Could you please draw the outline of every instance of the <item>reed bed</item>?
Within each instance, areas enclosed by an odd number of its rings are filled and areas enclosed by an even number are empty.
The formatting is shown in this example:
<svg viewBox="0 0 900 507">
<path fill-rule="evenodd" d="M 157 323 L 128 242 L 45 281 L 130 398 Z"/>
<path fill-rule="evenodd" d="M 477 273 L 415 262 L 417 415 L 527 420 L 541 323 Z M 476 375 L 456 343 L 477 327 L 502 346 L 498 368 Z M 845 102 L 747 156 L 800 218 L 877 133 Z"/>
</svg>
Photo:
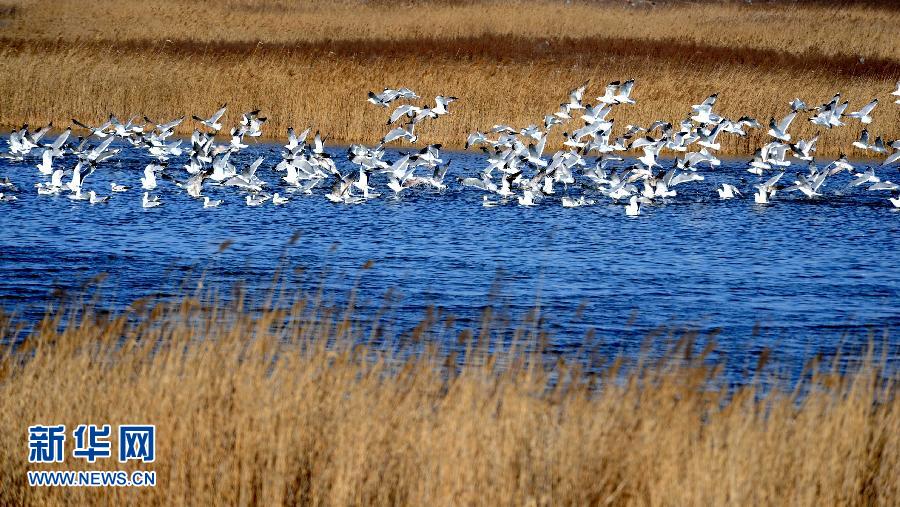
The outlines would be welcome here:
<svg viewBox="0 0 900 507">
<path fill-rule="evenodd" d="M 867 76 L 839 77 L 817 69 L 791 70 L 729 65 L 699 65 L 686 68 L 676 63 L 657 62 L 654 58 L 602 57 L 592 61 L 562 63 L 543 60 L 502 62 L 482 58 L 430 60 L 424 67 L 416 57 L 387 58 L 329 55 L 308 56 L 287 51 L 240 54 L 196 52 L 175 58 L 163 51 L 90 47 L 46 50 L 23 48 L 0 50 L 0 89 L 6 92 L 0 104 L 0 124 L 10 127 L 26 122 L 36 126 L 53 120 L 58 127 L 69 125 L 70 117 L 99 124 L 112 112 L 124 119 L 136 113 L 161 121 L 187 114 L 209 114 L 225 101 L 230 105 L 225 122 L 237 123 L 240 112 L 261 107 L 269 118 L 265 131 L 269 136 L 284 137 L 288 126 L 303 128 L 310 125 L 328 135 L 331 142 L 376 142 L 386 131 L 384 110 L 365 103 L 366 92 L 386 86 L 411 85 L 425 97 L 444 93 L 461 97 L 446 118 L 421 126 L 418 132 L 424 142 L 439 142 L 459 149 L 470 132 L 500 123 L 522 126 L 540 122 L 544 114 L 555 110 L 571 88 L 590 77 L 597 95 L 608 80 L 636 77 L 636 106 L 619 107 L 614 115 L 620 133 L 628 123 L 647 125 L 656 119 L 680 120 L 709 93 L 720 92 L 717 112 L 735 118 L 748 113 L 767 123 L 769 117 L 782 117 L 789 109 L 787 103 L 798 95 L 812 103 L 826 103 L 837 90 L 858 106 L 875 97 L 883 98 L 869 132 L 891 139 L 900 137 L 900 111 L 888 99 L 893 84 L 888 78 Z M 822 132 L 818 147 L 819 155 L 861 155 L 850 148 L 863 126 L 851 121 L 847 127 Z M 745 138 L 722 135 L 724 153 L 748 154 L 766 142 L 764 129 L 758 129 Z M 817 130 L 800 118 L 791 129 L 796 138 L 813 136 Z M 189 133 L 195 125 L 186 121 L 180 133 Z"/>
<path fill-rule="evenodd" d="M 752 115 L 764 122 L 788 113 L 787 103 L 798 95 L 812 105 L 825 102 L 839 91 L 857 107 L 875 96 L 882 100 L 869 131 L 891 140 L 900 137 L 900 111 L 888 96 L 900 74 L 900 60 L 893 28 L 900 23 L 900 10 L 863 5 L 781 4 L 748 7 L 739 3 L 675 4 L 659 8 L 629 8 L 617 2 L 576 2 L 570 5 L 548 2 L 422 2 L 400 5 L 359 2 L 286 2 L 275 0 L 238 0 L 226 2 L 86 2 L 24 0 L 4 3 L 0 15 L 4 27 L 0 49 L 0 127 L 13 128 L 23 123 L 68 125 L 71 117 L 98 123 L 112 113 L 122 117 L 141 113 L 160 120 L 188 114 L 209 114 L 225 101 L 231 105 L 226 121 L 235 122 L 241 111 L 261 107 L 270 118 L 266 134 L 282 138 L 287 126 L 319 128 L 334 142 L 376 142 L 386 130 L 383 111 L 365 104 L 366 92 L 388 86 L 411 86 L 426 98 L 441 93 L 460 97 L 449 116 L 422 128 L 421 139 L 459 148 L 469 132 L 505 122 L 519 127 L 538 122 L 561 103 L 570 89 L 590 79 L 589 97 L 600 94 L 606 81 L 635 78 L 637 105 L 615 111 L 618 125 L 682 120 L 691 106 L 713 92 L 720 92 L 719 112 L 729 116 Z M 850 147 L 862 127 L 853 121 L 848 127 L 822 133 L 818 154 L 863 156 Z M 743 140 L 723 135 L 723 153 L 750 154 L 765 141 L 759 130 Z M 798 137 L 812 136 L 817 131 L 800 118 L 791 130 Z M 179 132 L 188 133 L 193 127 L 188 121 Z"/>
<path fill-rule="evenodd" d="M 803 53 L 813 50 L 829 55 L 846 54 L 868 58 L 898 58 L 895 32 L 900 20 L 900 10 L 883 1 L 878 7 L 835 2 L 830 5 L 785 1 L 748 5 L 741 0 L 718 2 L 679 2 L 659 8 L 632 8 L 624 1 L 574 2 L 552 1 L 508 1 L 429 2 L 249 0 L 161 0 L 149 3 L 138 0 L 100 0 L 89 2 L 74 0 L 3 0 L 5 4 L 18 7 L 14 21 L 4 28 L 7 35 L 26 40 L 44 39 L 125 41 L 130 40 L 190 40 L 204 42 L 247 41 L 269 43 L 316 42 L 328 40 L 446 38 L 498 35 L 545 38 L 563 37 L 582 38 L 601 37 L 633 39 L 636 44 L 674 38 L 720 47 L 765 49 Z"/>
<path fill-rule="evenodd" d="M 755 381 L 732 389 L 703 350 L 695 353 L 689 336 L 660 358 L 630 364 L 614 357 L 602 374 L 541 354 L 543 335 L 528 321 L 513 336 L 500 340 L 488 310 L 480 328 L 458 332 L 458 354 L 441 351 L 433 338 L 447 328 L 436 312 L 389 348 L 379 327 L 363 326 L 344 312 L 300 296 L 292 305 L 249 311 L 239 303 L 225 304 L 188 298 L 174 303 L 135 302 L 124 314 L 112 315 L 80 307 L 52 308 L 17 348 L 0 348 L 0 505 L 113 504 L 170 505 L 254 504 L 350 505 L 393 504 L 434 505 L 674 505 L 893 505 L 900 494 L 900 415 L 895 376 L 885 374 L 886 357 L 868 356 L 843 372 L 811 362 L 801 385 L 762 390 L 766 368 L 761 364 Z M 139 467 L 158 471 L 156 488 L 28 488 L 25 471 L 45 466 L 27 464 L 27 426 L 38 423 L 117 423 L 138 421 L 157 424 L 157 462 Z M 120 466 L 69 459 L 48 469 L 110 468 Z M 0 343 L 15 336 L 16 318 L 0 317 Z"/>
</svg>

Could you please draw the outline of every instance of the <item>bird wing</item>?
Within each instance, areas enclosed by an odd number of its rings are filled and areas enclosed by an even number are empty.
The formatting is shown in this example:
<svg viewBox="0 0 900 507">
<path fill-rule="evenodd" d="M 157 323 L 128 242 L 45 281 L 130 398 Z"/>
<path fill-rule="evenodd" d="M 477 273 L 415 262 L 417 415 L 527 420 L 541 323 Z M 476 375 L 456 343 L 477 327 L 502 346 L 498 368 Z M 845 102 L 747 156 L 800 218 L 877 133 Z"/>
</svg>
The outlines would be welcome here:
<svg viewBox="0 0 900 507">
<path fill-rule="evenodd" d="M 778 128 L 781 132 L 786 132 L 794 118 L 795 118 L 797 114 L 796 110 L 786 116 L 777 124 Z"/>
<path fill-rule="evenodd" d="M 209 122 L 210 123 L 216 123 L 224 114 L 226 112 L 227 104 L 223 104 L 223 106 L 210 117 Z"/>
</svg>

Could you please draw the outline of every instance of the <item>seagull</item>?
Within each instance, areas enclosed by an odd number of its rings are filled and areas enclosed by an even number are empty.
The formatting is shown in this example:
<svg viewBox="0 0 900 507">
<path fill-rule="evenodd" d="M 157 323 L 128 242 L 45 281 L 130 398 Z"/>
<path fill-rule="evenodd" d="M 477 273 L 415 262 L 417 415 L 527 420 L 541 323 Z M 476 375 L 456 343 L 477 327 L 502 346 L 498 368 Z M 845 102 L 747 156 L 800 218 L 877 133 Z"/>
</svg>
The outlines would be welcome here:
<svg viewBox="0 0 900 507">
<path fill-rule="evenodd" d="M 569 102 L 561 105 L 566 109 L 567 113 L 572 110 L 577 110 L 584 109 L 582 102 L 583 96 L 587 86 L 588 82 L 585 82 L 579 87 L 573 90 L 569 94 Z"/>
<path fill-rule="evenodd" d="M 887 166 L 895 162 L 900 159 L 900 140 L 894 140 L 890 145 L 895 151 L 890 155 L 882 162 L 881 166 Z"/>
<path fill-rule="evenodd" d="M 161 204 L 159 197 L 155 196 L 151 197 L 148 192 L 144 192 L 142 199 L 142 208 L 150 208 L 160 206 Z"/>
<path fill-rule="evenodd" d="M 597 101 L 602 105 L 612 105 L 617 104 L 616 96 L 620 85 L 620 81 L 613 81 L 608 84 L 605 89 L 604 95 L 596 98 Z M 581 99 L 579 97 L 579 104 Z"/>
<path fill-rule="evenodd" d="M 632 195 L 630 198 L 629 203 L 625 208 L 626 216 L 636 216 L 640 215 L 641 209 L 641 205 L 636 195 Z"/>
<path fill-rule="evenodd" d="M 246 135 L 249 137 L 258 137 L 262 135 L 261 127 L 268 119 L 260 116 L 260 110 L 258 109 L 253 111 L 243 114 L 240 121 L 240 126 L 237 131 L 241 136 Z"/>
<path fill-rule="evenodd" d="M 735 186 L 730 184 L 724 183 L 721 187 L 717 189 L 718 194 L 721 200 L 725 200 L 733 198 L 736 195 L 740 196 L 742 195 L 739 190 Z"/>
<path fill-rule="evenodd" d="M 430 109 L 431 112 L 438 116 L 449 114 L 449 110 L 447 108 L 448 105 L 453 102 L 459 99 L 456 97 L 450 96 L 446 97 L 442 95 L 438 95 L 440 96 L 435 97 L 436 106 Z"/>
<path fill-rule="evenodd" d="M 111 134 L 106 132 L 106 129 L 112 126 L 111 121 L 107 120 L 106 122 L 99 126 L 95 128 L 87 125 L 73 118 L 72 121 L 75 125 L 91 132 L 91 135 L 95 136 L 99 138 L 105 138 Z"/>
<path fill-rule="evenodd" d="M 50 182 L 38 183 L 36 184 L 38 195 L 57 195 L 62 191 L 63 187 L 62 179 L 64 174 L 64 170 L 58 169 L 52 173 Z"/>
<path fill-rule="evenodd" d="M 884 190 L 893 191 L 900 190 L 900 185 L 893 183 L 889 181 L 881 181 L 883 182 L 878 182 L 872 185 L 867 188 L 868 191 L 875 191 Z"/>
<path fill-rule="evenodd" d="M 217 207 L 221 205 L 223 201 L 221 200 L 211 200 L 208 196 L 204 196 L 203 199 L 203 207 L 206 208 L 212 208 Z"/>
<path fill-rule="evenodd" d="M 192 120 L 193 119 L 199 122 L 205 126 L 216 132 L 222 129 L 222 123 L 217 123 L 226 111 L 227 107 L 227 103 L 221 106 L 219 110 L 214 113 L 209 119 L 203 119 L 197 116 L 192 116 Z"/>
<path fill-rule="evenodd" d="M 154 190 L 157 186 L 156 171 L 160 171 L 164 169 L 162 165 L 151 163 L 146 166 L 144 171 L 144 175 L 141 179 L 141 184 L 143 189 L 148 190 Z"/>
<path fill-rule="evenodd" d="M 266 195 L 257 196 L 247 195 L 245 199 L 246 205 L 251 207 L 255 207 L 260 206 L 270 199 L 270 197 Z"/>
<path fill-rule="evenodd" d="M 411 120 L 417 117 L 423 109 L 419 107 L 407 104 L 404 104 L 397 107 L 391 114 L 387 123 L 388 126 L 396 122 L 405 115 Z"/>
<path fill-rule="evenodd" d="M 900 194 L 899 194 L 895 197 L 889 198 L 889 200 L 895 208 L 900 208 Z"/>
<path fill-rule="evenodd" d="M 823 126 L 829 129 L 836 127 L 845 125 L 839 120 L 850 103 L 847 101 L 840 103 L 840 94 L 836 94 L 829 103 L 813 108 L 818 113 L 813 117 L 808 119 L 810 122 L 817 125 Z"/>
<path fill-rule="evenodd" d="M 381 93 L 377 94 L 370 91 L 368 94 L 368 102 L 381 107 L 387 108 L 389 104 L 395 100 L 399 99 L 414 100 L 420 97 L 411 90 L 407 88 L 401 88 L 396 90 L 385 88 Z"/>
<path fill-rule="evenodd" d="M 806 111 L 808 107 L 801 99 L 796 98 L 789 104 L 793 112 Z"/>
<path fill-rule="evenodd" d="M 829 173 L 825 172 L 822 172 L 811 178 L 798 174 L 793 186 L 785 188 L 785 191 L 801 191 L 806 197 L 811 198 L 822 196 L 818 191 L 824 182 Z"/>
<path fill-rule="evenodd" d="M 535 196 L 533 191 L 529 189 L 525 189 L 522 195 L 517 196 L 517 200 L 520 205 L 528 207 L 536 205 L 534 200 L 534 196 Z"/>
<path fill-rule="evenodd" d="M 775 196 L 776 190 L 775 185 L 784 174 L 783 172 L 777 174 L 765 182 L 757 186 L 758 190 L 754 197 L 756 204 L 765 204 L 769 203 L 771 197 Z"/>
<path fill-rule="evenodd" d="M 91 190 L 89 193 L 89 200 L 90 204 L 98 204 L 105 203 L 109 201 L 109 196 L 98 196 L 95 191 Z"/>
<path fill-rule="evenodd" d="M 846 115 L 847 117 L 859 119 L 861 123 L 868 124 L 872 122 L 872 118 L 870 115 L 872 111 L 878 104 L 878 99 L 876 98 L 864 106 L 858 111 L 849 113 Z"/>
<path fill-rule="evenodd" d="M 486 195 L 484 195 L 482 199 L 482 206 L 488 208 L 492 207 L 496 207 L 499 203 L 498 201 L 492 200 Z"/>
<path fill-rule="evenodd" d="M 633 78 L 620 85 L 614 97 L 616 104 L 634 104 L 637 102 L 630 97 L 631 92 L 635 82 Z"/>
<path fill-rule="evenodd" d="M 790 145 L 791 148 L 795 157 L 801 160 L 808 161 L 814 160 L 811 154 L 816 148 L 816 144 L 818 140 L 819 136 L 817 135 L 808 141 L 800 139 L 796 145 Z"/>
<path fill-rule="evenodd" d="M 870 147 L 869 141 L 870 137 L 867 129 L 863 129 L 860 135 L 859 140 L 853 142 L 852 145 L 853 146 L 863 150 L 868 150 Z"/>
<path fill-rule="evenodd" d="M 543 121 L 545 129 L 549 130 L 551 128 L 555 125 L 558 125 L 563 123 L 562 119 L 555 115 L 545 115 Z"/>
<path fill-rule="evenodd" d="M 789 114 L 777 123 L 773 117 L 770 121 L 768 134 L 777 139 L 784 142 L 790 141 L 791 135 L 787 133 L 787 130 L 797 114 L 796 110 Z"/>
<path fill-rule="evenodd" d="M 578 198 L 573 198 L 568 196 L 564 196 L 561 200 L 562 207 L 571 208 L 580 207 L 593 204 L 593 200 L 589 200 L 582 196 Z"/>
<path fill-rule="evenodd" d="M 403 127 L 398 127 L 392 130 L 381 139 L 381 143 L 382 145 L 398 139 L 406 140 L 413 144 L 418 140 L 417 136 L 413 133 L 414 125 L 410 124 L 408 129 Z"/>
<path fill-rule="evenodd" d="M 704 109 L 710 109 L 714 106 L 716 102 L 718 97 L 718 93 L 714 93 L 706 98 L 701 104 L 695 105 L 692 106 L 692 111 L 697 112 Z"/>
<path fill-rule="evenodd" d="M 110 182 L 111 191 L 114 192 L 118 193 L 127 192 L 130 188 L 130 187 L 122 185 L 120 185 L 115 182 Z"/>
<path fill-rule="evenodd" d="M 290 200 L 285 197 L 280 196 L 279 193 L 275 192 L 272 198 L 272 201 L 274 205 L 281 205 L 285 204 L 289 202 L 289 201 Z"/>
<path fill-rule="evenodd" d="M 81 172 L 82 168 L 82 162 L 78 162 L 73 169 L 72 176 L 71 180 L 65 185 L 69 190 L 75 194 L 80 194 L 82 185 L 82 176 Z"/>
<path fill-rule="evenodd" d="M 36 166 L 41 174 L 46 175 L 51 175 L 53 172 L 53 154 L 52 150 L 48 148 L 43 150 L 41 163 Z"/>
<path fill-rule="evenodd" d="M 71 128 L 67 128 L 62 134 L 60 134 L 48 148 L 50 151 L 52 157 L 63 157 L 63 148 L 66 142 L 69 138 L 71 134 Z"/>
<path fill-rule="evenodd" d="M 873 167 L 869 167 L 866 171 L 859 173 L 853 175 L 855 179 L 850 182 L 850 186 L 859 186 L 869 184 L 879 183 L 881 181 L 879 177 L 875 175 Z"/>
<path fill-rule="evenodd" d="M 173 133 L 175 128 L 182 123 L 185 118 L 184 116 L 162 124 L 157 124 L 145 116 L 144 115 L 144 120 L 149 124 L 153 124 L 159 133 L 160 137 L 165 138 L 169 137 Z"/>
</svg>

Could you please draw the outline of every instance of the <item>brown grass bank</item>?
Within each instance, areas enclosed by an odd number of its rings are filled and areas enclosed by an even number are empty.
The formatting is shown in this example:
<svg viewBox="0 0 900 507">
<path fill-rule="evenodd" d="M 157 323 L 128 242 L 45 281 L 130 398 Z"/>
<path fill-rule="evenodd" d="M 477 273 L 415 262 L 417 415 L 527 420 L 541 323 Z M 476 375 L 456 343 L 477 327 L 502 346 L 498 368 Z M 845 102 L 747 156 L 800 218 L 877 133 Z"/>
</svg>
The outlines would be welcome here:
<svg viewBox="0 0 900 507">
<path fill-rule="evenodd" d="M 413 357 L 384 351 L 340 314 L 303 299 L 289 309 L 251 313 L 238 306 L 204 305 L 188 298 L 178 304 L 152 307 L 136 302 L 131 313 L 120 316 L 53 311 L 16 352 L 3 347 L 0 357 L 0 505 L 118 504 L 167 505 L 257 504 L 348 505 L 514 505 L 603 504 L 626 505 L 893 505 L 900 494 L 900 414 L 895 379 L 882 376 L 877 357 L 844 376 L 822 369 L 793 392 L 774 390 L 764 395 L 754 383 L 727 396 L 719 366 L 707 364 L 684 342 L 667 358 L 630 370 L 591 374 L 563 361 L 547 364 L 521 351 L 541 338 L 522 332 L 510 346 L 489 353 L 490 318 L 482 329 L 456 337 L 468 351 L 464 364 L 433 351 L 426 337 L 440 322 L 422 325 L 407 343 L 421 352 Z M 156 463 L 140 467 L 158 471 L 156 488 L 28 488 L 25 470 L 42 468 L 72 470 L 89 466 L 69 457 L 62 466 L 27 465 L 27 425 L 154 422 L 158 432 Z M 11 323 L 3 318 L 0 336 L 9 336 Z M 107 469 L 121 466 L 100 460 L 93 468 Z"/>
<path fill-rule="evenodd" d="M 427 97 L 442 93 L 460 96 L 453 114 L 423 129 L 423 140 L 460 148 L 467 133 L 502 122 L 524 127 L 557 107 L 571 87 L 591 78 L 589 97 L 599 95 L 606 81 L 635 78 L 638 105 L 615 112 L 618 125 L 684 118 L 691 105 L 719 91 L 721 112 L 729 116 L 752 115 L 763 121 L 786 114 L 788 102 L 798 96 L 814 105 L 841 91 L 856 107 L 876 96 L 882 100 L 869 131 L 890 139 L 900 138 L 900 111 L 888 97 L 900 75 L 900 46 L 893 35 L 900 22 L 899 10 L 868 5 L 772 4 L 747 6 L 740 2 L 720 2 L 635 9 L 618 2 L 468 2 L 464 4 L 429 2 L 398 5 L 360 2 L 289 2 L 276 0 L 123 2 L 7 1 L 0 20 L 0 127 L 46 123 L 67 124 L 72 116 L 97 123 L 111 112 L 124 117 L 137 113 L 159 118 L 211 112 L 224 100 L 232 106 L 225 121 L 235 122 L 240 111 L 260 107 L 272 118 L 266 133 L 280 138 L 287 127 L 313 125 L 340 142 L 375 142 L 384 132 L 382 111 L 364 103 L 366 92 L 388 86 L 408 85 Z M 862 128 L 853 121 L 848 127 L 824 133 L 819 145 L 820 155 L 855 154 L 849 146 Z M 764 139 L 758 131 L 747 139 L 722 138 L 725 153 L 751 153 Z M 798 136 L 813 136 L 816 130 L 799 120 L 794 127 Z"/>
</svg>

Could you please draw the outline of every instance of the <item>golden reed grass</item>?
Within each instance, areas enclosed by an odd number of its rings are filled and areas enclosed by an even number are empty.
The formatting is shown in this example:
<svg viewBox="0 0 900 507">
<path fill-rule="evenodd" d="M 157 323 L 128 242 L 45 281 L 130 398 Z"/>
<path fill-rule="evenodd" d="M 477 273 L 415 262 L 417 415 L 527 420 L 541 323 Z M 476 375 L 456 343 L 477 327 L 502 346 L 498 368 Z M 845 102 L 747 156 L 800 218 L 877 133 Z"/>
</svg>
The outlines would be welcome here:
<svg viewBox="0 0 900 507">
<path fill-rule="evenodd" d="M 67 125 L 71 117 L 99 123 L 111 112 L 121 117 L 143 113 L 155 119 L 210 112 L 226 100 L 231 106 L 226 121 L 235 122 L 241 111 L 261 107 L 271 119 L 266 134 L 282 138 L 287 127 L 315 126 L 339 142 L 376 142 L 385 131 L 384 111 L 365 104 L 366 92 L 388 86 L 410 85 L 425 97 L 443 93 L 461 97 L 451 115 L 421 129 L 422 140 L 459 148 L 469 132 L 503 122 L 521 126 L 539 122 L 543 115 L 555 109 L 571 88 L 590 78 L 597 95 L 608 80 L 635 78 L 637 105 L 615 111 L 618 124 L 648 124 L 655 119 L 678 120 L 709 93 L 720 92 L 719 112 L 729 116 L 752 115 L 763 121 L 786 114 L 788 102 L 799 95 L 811 104 L 825 103 L 837 91 L 859 106 L 874 97 L 882 99 L 869 132 L 892 139 L 900 137 L 900 111 L 888 97 L 900 72 L 900 59 L 893 27 L 900 25 L 900 10 L 860 5 L 838 7 L 819 4 L 748 6 L 731 3 L 676 5 L 654 9 L 633 9 L 607 3 L 475 2 L 457 5 L 438 2 L 401 5 L 243 0 L 224 2 L 85 2 L 24 0 L 0 9 L 4 28 L 0 45 L 0 124 L 7 129 L 22 123 Z M 822 133 L 819 154 L 864 156 L 850 146 L 863 127 L 852 121 L 848 127 Z M 749 153 L 765 142 L 764 132 L 756 131 L 747 138 L 722 138 L 724 153 Z M 817 130 L 802 120 L 795 123 L 795 137 L 811 137 Z M 194 127 L 184 124 L 182 134 Z"/>
<path fill-rule="evenodd" d="M 900 405 L 896 396 L 896 374 L 884 374 L 885 359 L 870 356 L 844 374 L 810 365 L 803 383 L 792 391 L 762 389 L 759 381 L 732 390 L 703 353 L 691 354 L 691 339 L 684 340 L 664 358 L 622 368 L 615 363 L 602 374 L 588 372 L 574 364 L 542 360 L 536 344 L 544 338 L 532 331 L 521 331 L 500 346 L 488 311 L 479 330 L 460 332 L 456 342 L 465 355 L 439 353 L 430 337 L 445 327 L 432 313 L 400 346 L 385 347 L 378 329 L 366 334 L 350 315 L 301 297 L 291 306 L 250 311 L 237 304 L 203 304 L 195 299 L 153 306 L 137 301 L 125 315 L 53 308 L 15 351 L 6 346 L 0 355 L 0 505 L 123 504 L 158 505 L 366 505 L 377 504 L 444 505 L 895 505 L 900 493 Z M 122 423 L 136 421 L 157 424 L 157 462 L 141 467 L 158 471 L 156 488 L 28 488 L 25 471 L 45 466 L 27 464 L 27 425 L 38 424 Z M 0 318 L 0 341 L 13 337 L 16 319 Z M 50 469 L 111 468 L 70 459 Z"/>
</svg>

